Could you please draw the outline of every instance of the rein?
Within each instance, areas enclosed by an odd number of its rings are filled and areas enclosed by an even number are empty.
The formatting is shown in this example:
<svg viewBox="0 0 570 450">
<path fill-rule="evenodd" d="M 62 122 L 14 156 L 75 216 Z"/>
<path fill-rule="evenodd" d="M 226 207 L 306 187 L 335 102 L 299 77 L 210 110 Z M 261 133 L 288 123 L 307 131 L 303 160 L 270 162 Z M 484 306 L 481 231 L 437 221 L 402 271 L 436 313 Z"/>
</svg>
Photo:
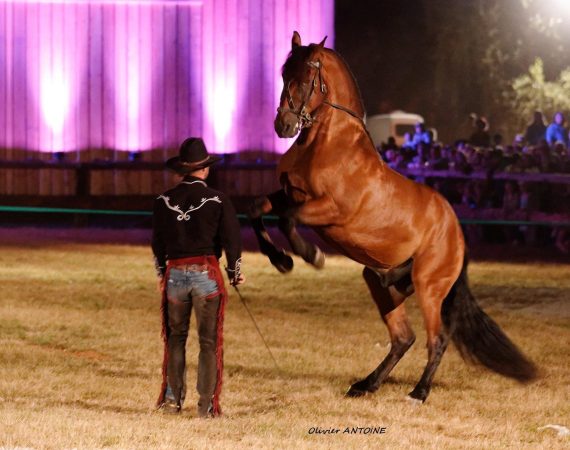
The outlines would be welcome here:
<svg viewBox="0 0 570 450">
<path fill-rule="evenodd" d="M 324 103 L 336 109 L 343 111 L 356 118 L 362 121 L 363 121 L 363 119 L 353 111 L 341 105 L 336 104 L 332 103 L 325 99 L 323 102 Z"/>
<path fill-rule="evenodd" d="M 306 106 L 314 92 L 316 87 L 320 84 L 320 90 L 322 94 L 328 94 L 328 89 L 322 77 L 321 70 L 323 66 L 320 61 L 308 61 L 306 64 L 313 68 L 317 69 L 310 84 L 310 89 L 304 98 L 299 108 L 295 108 L 295 104 L 289 88 L 292 80 L 289 80 L 286 86 L 287 101 L 289 108 L 278 107 L 277 110 L 280 113 L 289 112 L 295 115 L 298 119 L 300 129 L 311 127 L 316 120 L 315 118 L 314 111 L 312 113 L 307 110 Z M 324 103 L 336 109 L 343 111 L 356 118 L 362 121 L 361 117 L 353 111 L 341 105 L 336 104 L 329 101 L 325 98 Z"/>
</svg>

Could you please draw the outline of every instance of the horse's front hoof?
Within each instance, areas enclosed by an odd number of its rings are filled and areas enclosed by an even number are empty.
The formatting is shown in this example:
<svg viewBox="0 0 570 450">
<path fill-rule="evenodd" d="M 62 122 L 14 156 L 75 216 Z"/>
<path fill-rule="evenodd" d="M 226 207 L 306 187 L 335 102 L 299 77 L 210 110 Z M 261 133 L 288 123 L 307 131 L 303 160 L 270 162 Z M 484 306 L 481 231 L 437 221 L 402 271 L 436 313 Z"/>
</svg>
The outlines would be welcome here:
<svg viewBox="0 0 570 450">
<path fill-rule="evenodd" d="M 270 262 L 276 267 L 278 271 L 282 273 L 286 273 L 290 272 L 293 268 L 294 264 L 293 259 L 282 250 L 274 255 L 273 257 L 270 257 Z"/>
<path fill-rule="evenodd" d="M 355 383 L 351 385 L 347 392 L 345 394 L 346 397 L 354 398 L 361 397 L 366 395 L 371 392 L 370 391 L 365 384 L 364 380 Z"/>
<path fill-rule="evenodd" d="M 419 388 L 421 389 L 415 388 L 413 391 L 408 394 L 407 398 L 408 400 L 418 404 L 424 403 L 428 396 L 429 392 L 425 389 Z"/>
<path fill-rule="evenodd" d="M 311 264 L 317 269 L 321 269 L 324 267 L 325 261 L 325 254 L 323 253 L 319 247 L 315 247 L 316 249 L 316 253 L 313 261 Z"/>
</svg>

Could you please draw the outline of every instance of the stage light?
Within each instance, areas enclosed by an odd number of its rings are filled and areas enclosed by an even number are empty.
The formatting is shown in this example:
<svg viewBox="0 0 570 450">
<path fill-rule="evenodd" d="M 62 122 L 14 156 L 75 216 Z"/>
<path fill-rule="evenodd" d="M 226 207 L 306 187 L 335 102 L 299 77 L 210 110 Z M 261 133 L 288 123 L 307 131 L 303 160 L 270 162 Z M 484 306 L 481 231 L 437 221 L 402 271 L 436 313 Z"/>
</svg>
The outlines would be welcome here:
<svg viewBox="0 0 570 450">
<path fill-rule="evenodd" d="M 533 6 L 533 10 L 541 12 L 532 18 L 530 22 L 541 22 L 543 25 L 550 26 L 558 24 L 562 22 L 570 17 L 570 0 L 526 0 L 525 6 L 528 7 Z"/>
<path fill-rule="evenodd" d="M 221 73 L 216 84 L 210 106 L 210 118 L 214 131 L 216 141 L 213 148 L 228 148 L 226 141 L 230 130 L 232 126 L 232 121 L 235 108 L 235 100 L 236 96 L 235 87 L 235 80 L 229 79 L 225 79 Z"/>
<path fill-rule="evenodd" d="M 57 62 L 51 71 L 47 68 L 42 68 L 41 81 L 40 89 L 41 109 L 44 121 L 54 135 L 54 141 L 60 141 L 69 105 L 69 86 L 68 82 L 65 78 L 64 70 Z M 54 142 L 54 150 L 59 148 L 58 142 Z"/>
</svg>

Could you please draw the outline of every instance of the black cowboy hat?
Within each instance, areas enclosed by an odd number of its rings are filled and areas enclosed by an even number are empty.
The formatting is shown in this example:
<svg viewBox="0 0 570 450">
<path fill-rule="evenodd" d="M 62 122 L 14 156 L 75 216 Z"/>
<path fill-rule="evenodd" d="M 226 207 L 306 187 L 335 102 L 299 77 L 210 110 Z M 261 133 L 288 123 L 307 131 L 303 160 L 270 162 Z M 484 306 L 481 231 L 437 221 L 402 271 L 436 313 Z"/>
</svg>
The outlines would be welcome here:
<svg viewBox="0 0 570 450">
<path fill-rule="evenodd" d="M 223 159 L 219 156 L 209 155 L 205 145 L 201 138 L 191 137 L 185 140 L 181 145 L 179 151 L 179 156 L 171 158 L 166 161 L 166 166 L 175 172 L 183 174 L 192 172 L 209 166 Z"/>
</svg>

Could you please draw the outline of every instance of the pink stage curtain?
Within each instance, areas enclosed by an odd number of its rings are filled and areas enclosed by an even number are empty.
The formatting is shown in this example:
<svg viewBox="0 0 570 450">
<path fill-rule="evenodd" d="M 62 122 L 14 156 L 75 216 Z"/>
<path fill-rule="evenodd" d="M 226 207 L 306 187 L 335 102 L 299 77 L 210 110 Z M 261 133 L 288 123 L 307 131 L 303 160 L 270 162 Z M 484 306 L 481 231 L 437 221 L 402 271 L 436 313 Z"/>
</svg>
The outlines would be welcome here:
<svg viewBox="0 0 570 450">
<path fill-rule="evenodd" d="M 91 149 L 134 150 L 175 149 L 181 140 L 190 135 L 202 135 L 211 151 L 229 153 L 251 150 L 281 153 L 290 144 L 275 137 L 272 123 L 281 87 L 280 68 L 289 52 L 292 30 L 298 30 L 306 43 L 319 41 L 327 34 L 329 47 L 333 44 L 333 0 L 197 0 L 181 1 L 121 0 L 111 1 L 13 0 L 0 2 L 0 149 L 36 150 L 49 152 Z"/>
</svg>

